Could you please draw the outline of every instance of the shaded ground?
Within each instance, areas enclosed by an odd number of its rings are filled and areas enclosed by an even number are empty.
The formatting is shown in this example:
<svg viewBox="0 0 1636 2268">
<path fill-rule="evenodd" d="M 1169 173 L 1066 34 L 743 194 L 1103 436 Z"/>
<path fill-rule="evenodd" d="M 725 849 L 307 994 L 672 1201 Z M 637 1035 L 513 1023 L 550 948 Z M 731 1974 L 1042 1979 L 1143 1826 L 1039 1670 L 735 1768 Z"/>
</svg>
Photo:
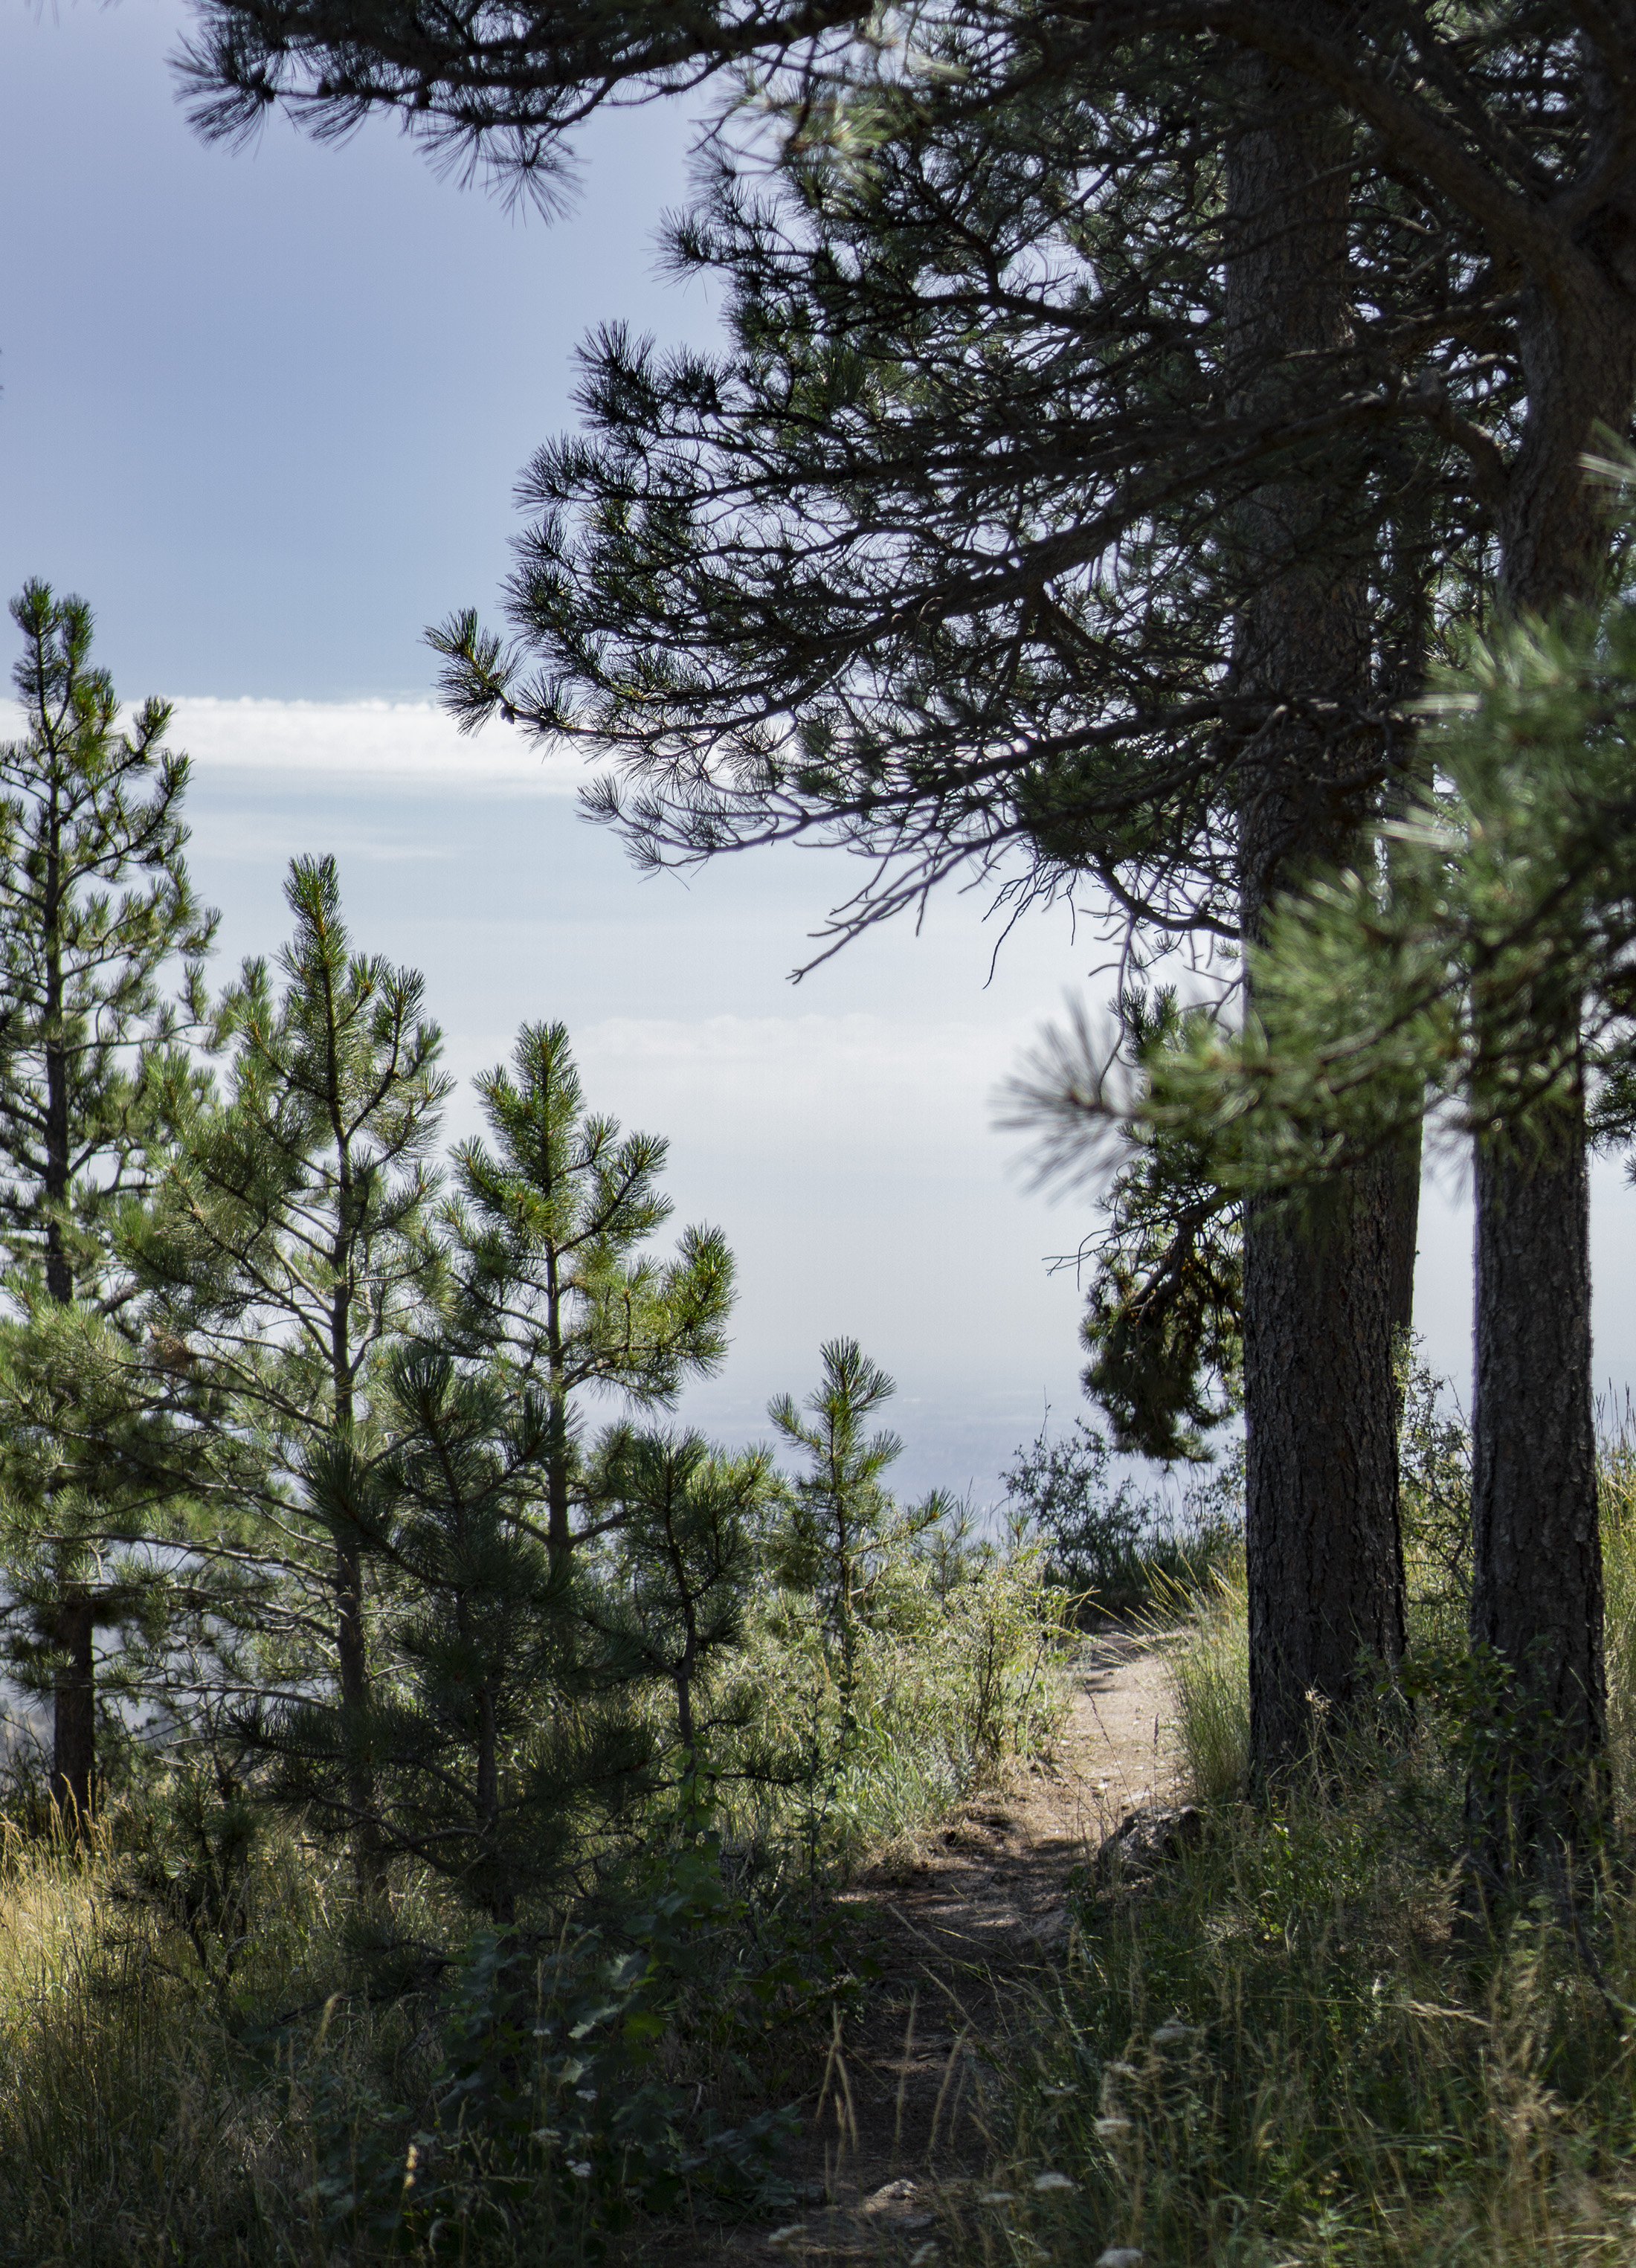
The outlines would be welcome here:
<svg viewBox="0 0 1636 2268">
<path fill-rule="evenodd" d="M 813 2202 L 782 2228 L 673 2229 L 645 2249 L 644 2258 L 690 2268 L 755 2261 L 877 2262 L 931 2266 L 939 2195 L 981 2171 L 987 2155 L 986 2107 L 995 2092 L 989 2071 L 1042 2014 L 1069 1935 L 1068 1881 L 1127 1812 L 1168 1795 L 1174 1775 L 1164 1663 L 1151 1640 L 1113 1631 L 1088 1641 L 1076 1668 L 1072 1712 L 1049 1762 L 1034 1765 L 1003 1791 L 971 1802 L 933 1838 L 857 1880 L 845 1897 L 869 1933 L 883 1973 L 814 2065 L 805 2143 L 787 2173 Z"/>
</svg>

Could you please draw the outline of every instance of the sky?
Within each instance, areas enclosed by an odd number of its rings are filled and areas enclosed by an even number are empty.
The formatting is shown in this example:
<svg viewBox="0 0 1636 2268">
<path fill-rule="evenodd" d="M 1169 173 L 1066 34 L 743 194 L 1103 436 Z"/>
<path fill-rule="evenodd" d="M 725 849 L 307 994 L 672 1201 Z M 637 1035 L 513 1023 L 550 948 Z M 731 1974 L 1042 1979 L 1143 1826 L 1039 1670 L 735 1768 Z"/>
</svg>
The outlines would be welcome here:
<svg viewBox="0 0 1636 2268">
<path fill-rule="evenodd" d="M 763 1433 L 767 1398 L 814 1384 L 822 1341 L 849 1333 L 896 1376 L 904 1489 L 946 1484 L 988 1501 L 1018 1444 L 1079 1414 L 1076 1281 L 1047 1265 L 1094 1223 L 1091 1199 L 1032 1188 L 1018 1135 L 996 1129 L 996 1093 L 1069 994 L 1100 991 L 1094 940 L 1062 908 L 1021 923 L 1000 949 L 984 898 L 947 888 L 923 924 L 876 932 L 792 986 L 822 916 L 859 879 L 838 853 L 753 853 L 690 877 L 642 878 L 575 810 L 576 761 L 542 757 L 501 725 L 463 742 L 434 709 L 424 627 L 469 604 L 491 617 L 517 522 L 512 484 L 535 446 L 573 423 L 574 348 L 603 321 L 707 345 L 716 320 L 705 290 L 661 275 L 654 232 L 686 193 L 690 122 L 670 107 L 601 120 L 586 138 L 577 210 L 551 226 L 450 184 L 387 125 L 321 148 L 274 121 L 250 153 L 203 147 L 188 132 L 166 64 L 186 19 L 171 0 L 0 4 L 0 192 L 10 223 L 0 272 L 0 578 L 8 594 L 35 575 L 92 600 L 102 659 L 124 696 L 174 698 L 177 740 L 195 756 L 193 866 L 203 895 L 221 908 L 224 968 L 284 937 L 283 873 L 293 854 L 333 850 L 357 942 L 421 968 L 461 1079 L 501 1058 L 524 1019 L 568 1023 L 594 1106 L 668 1138 L 676 1220 L 719 1222 L 737 1254 L 741 1293 L 726 1367 L 688 1396 L 685 1417 L 733 1440 Z M 1456 1167 L 1427 1190 L 1416 1307 L 1432 1366 L 1470 1392 L 1470 1217 Z M 1598 1373 L 1618 1394 L 1636 1379 L 1636 1326 L 1625 1292 L 1636 1238 L 1636 1202 L 1616 1165 L 1601 1164 L 1593 1194 Z M 462 1094 L 450 1132 L 473 1123 Z"/>
</svg>

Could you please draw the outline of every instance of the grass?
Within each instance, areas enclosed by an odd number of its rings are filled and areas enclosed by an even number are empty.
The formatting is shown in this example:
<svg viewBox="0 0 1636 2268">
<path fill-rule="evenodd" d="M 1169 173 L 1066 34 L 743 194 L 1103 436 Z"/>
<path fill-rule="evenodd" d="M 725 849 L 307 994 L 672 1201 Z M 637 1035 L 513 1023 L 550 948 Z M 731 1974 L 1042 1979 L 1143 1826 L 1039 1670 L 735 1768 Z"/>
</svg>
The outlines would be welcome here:
<svg viewBox="0 0 1636 2268">
<path fill-rule="evenodd" d="M 1206 1815 L 1206 1837 L 1148 1886 L 1085 1903 L 1074 1949 L 1011 2043 L 1010 2123 L 983 2203 L 951 2206 L 945 2250 L 963 2262 L 1141 2263 L 1148 2268 L 1505 2268 L 1628 2260 L 1636 2251 L 1636 1911 L 1625 1859 L 1610 1858 L 1571 1915 L 1544 1895 L 1496 1943 L 1476 1943 L 1455 1911 L 1462 1788 L 1435 1717 L 1426 1715 L 1406 1746 L 1338 1755 L 1269 1808 L 1240 1800 L 1249 1747 L 1242 1564 L 1179 1606 L 1186 1624 L 1172 1656 L 1176 1725 L 1187 1779 Z M 1404 1462 L 1411 1646 L 1446 1644 L 1462 1627 L 1463 1572 L 1456 1549 L 1465 1470 L 1460 1426 L 1424 1403 Z M 1625 1424 L 1604 1441 L 1601 1472 L 1613 1764 L 1625 1842 L 1636 1801 L 1636 1432 Z"/>
<path fill-rule="evenodd" d="M 0 2263 L 48 2268 L 326 2268 L 387 2255 L 483 2265 L 620 2258 L 629 2188 L 711 2210 L 711 2183 L 732 2178 L 739 2213 L 777 2168 L 777 2124 L 763 2144 L 756 2127 L 806 2084 L 804 2058 L 859 1985 L 825 1900 L 860 1856 L 923 1825 L 1046 1741 L 1062 1710 L 1058 1603 L 1027 1551 L 967 1556 L 955 1581 L 912 1567 L 863 1642 L 846 1742 L 832 1659 L 811 1631 L 768 1614 L 733 1668 L 756 1704 L 726 1766 L 771 1756 L 770 1776 L 720 1782 L 711 1841 L 702 1852 L 661 1805 L 633 1837 L 618 1908 L 534 1918 L 525 1956 L 485 1986 L 486 1940 L 451 1890 L 403 1871 L 365 1908 L 337 1851 L 264 1814 L 237 1904 L 174 1832 L 179 1789 L 160 1778 L 112 1804 L 85 1850 L 0 1821 Z"/>
<path fill-rule="evenodd" d="M 1175 1729 L 1206 1835 L 1144 1886 L 1085 1895 L 1066 1958 L 994 1997 L 1007 2030 L 989 2039 L 983 2102 L 994 2157 L 982 2182 L 952 2181 L 938 2206 L 943 2268 L 1093 2267 L 1426 2268 L 1514 2268 L 1625 2261 L 1636 2253 L 1636 1907 L 1622 1859 L 1586 1887 L 1576 1915 L 1542 1897 L 1496 1944 L 1477 1943 L 1456 1914 L 1462 1786 L 1433 1710 L 1399 1748 L 1338 1752 L 1269 1808 L 1242 1802 L 1248 1709 L 1242 1563 L 1219 1552 L 1207 1579 L 1152 1593 L 1173 1639 Z M 132 1800 L 82 1854 L 5 1831 L 0 1862 L 0 2261 L 33 2268 L 330 2268 L 382 2257 L 385 2238 L 343 2209 L 365 2173 L 391 2197 L 437 2162 L 426 2121 L 449 2036 L 450 1978 L 470 1977 L 471 1926 L 450 1895 L 402 1878 L 386 1911 L 363 1916 L 337 1860 L 289 1832 L 268 1836 L 254 1859 L 252 1925 L 231 1976 L 223 1942 L 188 1927 L 186 1901 L 135 1889 L 153 1830 Z M 1060 1634 L 1026 1559 L 943 1598 L 924 1570 L 864 1646 L 851 1747 L 835 1755 L 840 1700 L 798 1631 L 766 1628 L 745 1665 L 764 1702 L 757 1735 L 788 1759 L 807 1738 L 816 1764 L 804 1782 L 724 1797 L 727 1873 L 749 1900 L 701 1932 L 692 1970 L 662 2004 L 583 1970 L 587 1999 L 551 2001 L 582 2043 L 551 2083 L 618 2051 L 622 2027 L 660 2013 L 652 2076 L 667 2095 L 739 2123 L 790 2100 L 855 1980 L 824 1919 L 823 1894 L 859 1857 L 925 1822 L 1048 1739 L 1061 1698 L 1053 1668 Z M 621 2228 L 556 2166 L 488 2142 L 460 2161 L 464 2198 L 409 2226 L 405 2257 L 495 2265 L 626 2257 Z M 1459 1425 L 1411 1398 L 1404 1470 L 1412 1646 L 1457 1640 L 1463 1608 Z M 1622 1426 L 1604 1442 L 1602 1476 L 1612 1745 L 1623 1848 L 1636 1806 L 1636 1430 Z M 531 2104 L 530 2023 L 473 2080 Z M 755 1977 L 722 1930 L 755 1939 Z"/>
</svg>

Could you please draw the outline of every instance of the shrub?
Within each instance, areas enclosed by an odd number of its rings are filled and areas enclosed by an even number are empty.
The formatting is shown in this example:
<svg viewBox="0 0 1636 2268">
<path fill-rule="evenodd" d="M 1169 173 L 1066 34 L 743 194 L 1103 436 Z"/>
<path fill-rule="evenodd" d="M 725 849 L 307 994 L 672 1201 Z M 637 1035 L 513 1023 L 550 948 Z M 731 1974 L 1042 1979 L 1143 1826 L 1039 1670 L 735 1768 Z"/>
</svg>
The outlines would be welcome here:
<svg viewBox="0 0 1636 2268">
<path fill-rule="evenodd" d="M 1212 1570 L 1232 1557 L 1242 1528 L 1242 1447 L 1237 1447 L 1215 1471 L 1190 1484 L 1178 1506 L 1158 1495 L 1142 1493 L 1128 1473 L 1115 1483 L 1110 1476 L 1111 1452 L 1102 1434 L 1077 1418 L 1068 1435 L 1053 1440 L 1046 1425 L 1015 1457 L 1003 1476 L 1013 1515 L 1038 1537 L 1044 1552 L 1047 1580 L 1098 1613 L 1124 1614 L 1206 1581 Z"/>
</svg>

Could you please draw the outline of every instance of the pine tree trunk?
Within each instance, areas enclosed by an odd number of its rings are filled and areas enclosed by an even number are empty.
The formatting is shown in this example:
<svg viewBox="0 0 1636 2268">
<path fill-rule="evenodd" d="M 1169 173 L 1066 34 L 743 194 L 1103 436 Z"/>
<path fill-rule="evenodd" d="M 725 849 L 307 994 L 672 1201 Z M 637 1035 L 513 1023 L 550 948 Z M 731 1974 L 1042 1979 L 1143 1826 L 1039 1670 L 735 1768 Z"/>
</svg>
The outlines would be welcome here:
<svg viewBox="0 0 1636 2268">
<path fill-rule="evenodd" d="M 94 1816 L 95 1778 L 94 1602 L 86 1597 L 67 1599 L 57 1609 L 52 1637 L 65 1658 L 55 1675 L 53 1764 L 49 1792 L 67 1830 L 77 1833 Z"/>
<path fill-rule="evenodd" d="M 360 1893 L 372 1896 L 384 1888 L 386 1877 L 372 1759 L 371 1700 L 362 1552 L 355 1542 L 338 1535 L 335 1548 L 335 1641 L 347 1802 L 352 1822 L 351 1837 L 355 1876 Z M 356 1418 L 350 1325 L 350 1263 L 336 1252 L 338 1284 L 330 1314 L 332 1387 L 335 1430 L 343 1438 L 351 1438 Z M 350 1158 L 343 1145 L 338 1158 L 339 1211 L 343 1225 L 350 1225 L 352 1181 Z"/>
<path fill-rule="evenodd" d="M 1599 1764 L 1606 1737 L 1602 1573 L 1592 1406 L 1588 1184 L 1582 1110 L 1563 1123 L 1552 1153 L 1538 1162 L 1514 1162 L 1488 1145 L 1478 1147 L 1476 1248 L 1477 1359 L 1474 1413 L 1472 1643 L 1500 1656 L 1504 1685 L 1490 1697 L 1474 1692 L 1473 1704 L 1492 1718 L 1467 1792 L 1467 1815 L 1473 1854 L 1487 1896 L 1581 1842 L 1600 1816 L 1603 1793 Z"/>
<path fill-rule="evenodd" d="M 1535 1156 L 1499 1137 L 1478 1141 L 1471 1640 L 1501 1657 L 1502 1755 L 1495 1770 L 1474 1773 L 1467 1798 L 1477 1876 L 1491 1896 L 1542 1867 L 1553 1873 L 1565 1851 L 1591 1834 L 1604 1814 L 1606 1702 L 1593 1406 L 1586 1149 L 1582 1103 L 1575 1101 Z M 1636 400 L 1636 274 L 1628 273 L 1630 231 L 1594 216 L 1579 234 L 1586 255 L 1523 291 L 1518 320 L 1528 389 L 1528 421 L 1501 507 L 1502 597 L 1510 612 L 1551 614 L 1595 602 L 1605 584 L 1607 519 L 1580 465 L 1600 426 L 1625 431 Z M 1577 1010 L 1563 1002 L 1555 1038 L 1572 1046 Z"/>
<path fill-rule="evenodd" d="M 1418 1255 L 1418 1233 L 1422 1172 L 1423 1139 L 1419 1127 L 1389 1154 L 1389 1168 L 1390 1185 L 1388 1196 L 1387 1248 L 1384 1260 L 1388 1315 L 1394 1337 L 1411 1332 L 1413 1318 L 1414 1271 Z"/>
<path fill-rule="evenodd" d="M 46 1090 L 45 1170 L 41 1192 L 46 1213 L 45 1278 L 48 1297 L 57 1306 L 68 1307 L 74 1297 L 73 1276 L 63 1240 L 61 1217 L 69 1199 L 70 1160 L 69 1066 L 61 1035 L 63 1010 L 62 850 L 55 794 L 48 821 L 43 912 L 47 1035 L 45 1049 Z M 74 1587 L 60 1588 L 51 1635 L 64 1656 L 54 1676 L 52 1795 L 67 1830 L 78 1835 L 93 1817 L 95 1739 L 94 1601 Z"/>
<path fill-rule="evenodd" d="M 336 1543 L 335 1579 L 337 1666 L 346 1755 L 347 1801 L 352 1816 L 357 1874 L 365 1886 L 379 1873 L 374 1783 L 368 1750 L 370 1689 L 364 1611 L 364 1582 L 361 1556 L 355 1546 Z"/>
<path fill-rule="evenodd" d="M 1404 1574 L 1397 1514 L 1396 1399 L 1392 1357 L 1402 1218 L 1396 1177 L 1389 1166 L 1362 1169 L 1339 1182 L 1325 1220 L 1294 1226 L 1262 1213 L 1247 1225 L 1244 1271 L 1247 1523 L 1253 1771 L 1264 1782 L 1309 1749 L 1320 1714 L 1342 1723 L 1366 1712 L 1374 1693 L 1374 1664 L 1396 1662 L 1404 1646 Z"/>
<path fill-rule="evenodd" d="M 1393 1325 L 1403 1319 L 1414 1232 L 1401 1163 L 1386 1160 L 1338 1182 L 1318 1219 L 1297 1222 L 1261 1204 L 1247 1217 L 1243 1288 L 1252 1771 L 1263 1784 L 1309 1749 L 1318 1714 L 1354 1715 L 1374 1690 L 1370 1660 L 1394 1664 L 1403 1650 L 1404 1587 L 1397 1506 Z M 1369 755 L 1346 716 L 1368 700 L 1372 629 L 1361 563 L 1335 552 L 1321 471 L 1302 469 L 1256 493 L 1240 519 L 1259 589 L 1234 625 L 1236 684 L 1287 707 L 1256 735 L 1239 768 L 1242 931 L 1248 943 L 1259 937 L 1268 900 L 1312 866 L 1344 857 L 1365 817 Z M 1333 379 L 1347 324 L 1346 232 L 1350 172 L 1346 129 L 1298 82 L 1255 63 L 1245 65 L 1246 125 L 1228 151 L 1227 331 L 1240 409 L 1278 420 L 1301 387 Z"/>
</svg>

